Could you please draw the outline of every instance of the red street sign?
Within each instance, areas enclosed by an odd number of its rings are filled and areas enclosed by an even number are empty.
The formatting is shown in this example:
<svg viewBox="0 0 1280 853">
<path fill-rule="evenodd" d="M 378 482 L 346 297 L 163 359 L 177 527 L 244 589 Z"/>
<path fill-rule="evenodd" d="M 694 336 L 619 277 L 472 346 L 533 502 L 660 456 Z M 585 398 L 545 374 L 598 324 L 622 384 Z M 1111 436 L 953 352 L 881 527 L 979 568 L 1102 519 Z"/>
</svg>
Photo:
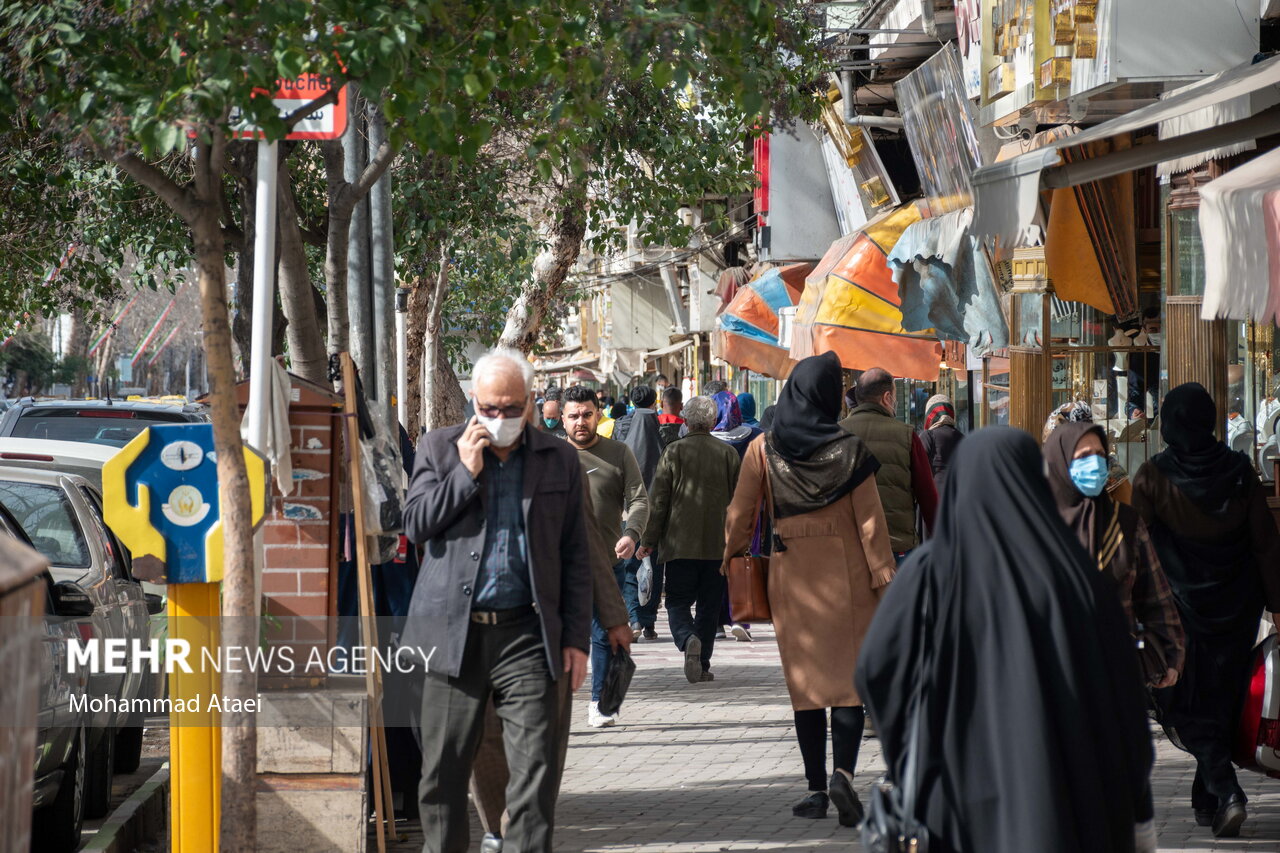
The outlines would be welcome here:
<svg viewBox="0 0 1280 853">
<path fill-rule="evenodd" d="M 285 138 L 291 140 L 328 140 L 341 137 L 345 131 L 347 123 L 347 95 L 345 86 L 338 90 L 336 104 L 326 104 L 301 119 Z M 333 88 L 331 78 L 316 74 L 307 74 L 293 80 L 277 80 L 272 99 L 282 119 L 327 93 Z M 229 120 L 235 129 L 234 136 L 241 138 L 258 138 L 258 128 L 240 121 L 240 113 L 234 110 Z"/>
</svg>

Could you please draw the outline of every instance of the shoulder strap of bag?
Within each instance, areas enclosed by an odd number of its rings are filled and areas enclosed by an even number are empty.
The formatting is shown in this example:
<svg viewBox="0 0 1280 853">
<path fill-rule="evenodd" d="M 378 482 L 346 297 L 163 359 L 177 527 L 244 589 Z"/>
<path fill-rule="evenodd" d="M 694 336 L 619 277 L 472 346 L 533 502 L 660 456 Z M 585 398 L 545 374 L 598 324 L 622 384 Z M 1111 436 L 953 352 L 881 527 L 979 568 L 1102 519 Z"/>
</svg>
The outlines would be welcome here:
<svg viewBox="0 0 1280 853">
<path fill-rule="evenodd" d="M 927 666 L 931 657 L 930 631 L 932 588 L 926 583 L 921 612 L 921 645 L 916 671 L 920 674 L 911 701 L 907 755 L 901 785 L 903 796 L 904 821 L 909 828 L 917 825 L 916 806 L 920 783 L 919 776 L 920 734 L 928 692 Z"/>
<path fill-rule="evenodd" d="M 772 535 L 772 552 L 779 552 L 785 551 L 786 547 L 777 531 L 774 515 L 774 503 L 771 482 L 766 436 L 761 442 L 760 449 L 764 482 L 765 504 L 765 514 L 768 524 L 768 529 Z"/>
</svg>

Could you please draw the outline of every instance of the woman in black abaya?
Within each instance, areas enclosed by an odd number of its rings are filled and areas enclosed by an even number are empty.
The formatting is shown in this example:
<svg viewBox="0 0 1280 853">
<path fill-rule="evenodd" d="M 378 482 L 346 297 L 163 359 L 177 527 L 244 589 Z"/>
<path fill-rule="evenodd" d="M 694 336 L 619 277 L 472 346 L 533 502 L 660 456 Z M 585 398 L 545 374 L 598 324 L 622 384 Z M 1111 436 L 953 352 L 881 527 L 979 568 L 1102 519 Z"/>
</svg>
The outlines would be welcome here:
<svg viewBox="0 0 1280 853">
<path fill-rule="evenodd" d="M 1171 586 L 1187 637 L 1186 665 L 1180 683 L 1157 694 L 1165 724 L 1175 730 L 1183 745 L 1197 758 L 1197 771 L 1192 790 L 1192 803 L 1198 825 L 1211 826 L 1216 837 L 1235 837 L 1246 816 L 1246 798 L 1237 781 L 1230 757 L 1251 655 L 1264 603 L 1274 612 L 1280 608 L 1280 557 L 1277 552 L 1277 531 L 1253 466 L 1244 454 L 1232 451 L 1215 437 L 1216 405 L 1200 384 L 1188 383 L 1171 390 L 1161 408 L 1161 434 L 1168 447 L 1141 467 L 1134 479 L 1133 504 L 1146 523 Z"/>
<path fill-rule="evenodd" d="M 1136 652 L 1118 599 L 1061 519 L 1043 474 L 1040 451 L 1030 435 L 1006 427 L 974 432 L 957 450 L 946 481 L 936 533 L 903 564 L 875 616 L 857 665 L 857 685 L 879 732 L 891 778 L 902 780 L 913 686 L 919 681 L 925 688 L 920 742 L 919 819 L 929 828 L 931 853 L 1127 853 L 1135 849 L 1135 813 L 1142 809 L 1153 757 Z M 927 589 L 930 614 L 921 614 Z M 921 669 L 921 645 L 929 651 Z"/>
</svg>

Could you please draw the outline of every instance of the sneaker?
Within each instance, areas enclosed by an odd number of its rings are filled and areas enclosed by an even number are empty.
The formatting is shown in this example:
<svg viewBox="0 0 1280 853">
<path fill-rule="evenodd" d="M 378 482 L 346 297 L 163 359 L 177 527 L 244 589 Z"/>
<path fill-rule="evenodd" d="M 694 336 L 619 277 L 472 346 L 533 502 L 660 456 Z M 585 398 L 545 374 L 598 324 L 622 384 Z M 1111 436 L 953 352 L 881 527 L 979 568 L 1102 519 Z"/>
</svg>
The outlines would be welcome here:
<svg viewBox="0 0 1280 853">
<path fill-rule="evenodd" d="M 709 671 L 703 671 L 700 677 L 700 682 L 709 682 L 714 681 L 714 674 L 708 670 Z"/>
<path fill-rule="evenodd" d="M 686 642 L 684 653 L 685 657 L 684 664 L 684 673 L 689 683 L 700 683 L 703 671 L 701 660 L 701 640 L 695 635 L 690 635 Z"/>
<path fill-rule="evenodd" d="M 643 630 L 643 638 L 648 641 L 653 641 L 658 639 L 658 635 L 656 631 L 653 627 L 645 627 Z"/>
<path fill-rule="evenodd" d="M 593 702 L 589 704 L 588 725 L 593 728 L 611 727 L 617 724 L 617 715 L 605 715 L 600 712 L 596 703 Z"/>
<path fill-rule="evenodd" d="M 793 807 L 793 816 L 811 819 L 821 819 L 826 818 L 829 801 L 828 795 L 823 791 L 813 792 Z"/>
<path fill-rule="evenodd" d="M 864 809 L 857 794 L 853 789 L 849 777 L 838 769 L 831 777 L 829 781 L 829 801 L 837 807 L 839 823 L 843 826 L 850 827 L 857 826 L 862 820 L 865 814 Z"/>
<path fill-rule="evenodd" d="M 483 839 L 480 847 L 481 853 L 502 853 L 503 847 L 503 840 L 501 837 L 491 833 L 486 833 Z"/>
<path fill-rule="evenodd" d="M 753 637 L 747 627 L 741 624 L 734 624 L 730 631 L 737 641 L 742 642 L 749 642 L 753 641 Z"/>
</svg>

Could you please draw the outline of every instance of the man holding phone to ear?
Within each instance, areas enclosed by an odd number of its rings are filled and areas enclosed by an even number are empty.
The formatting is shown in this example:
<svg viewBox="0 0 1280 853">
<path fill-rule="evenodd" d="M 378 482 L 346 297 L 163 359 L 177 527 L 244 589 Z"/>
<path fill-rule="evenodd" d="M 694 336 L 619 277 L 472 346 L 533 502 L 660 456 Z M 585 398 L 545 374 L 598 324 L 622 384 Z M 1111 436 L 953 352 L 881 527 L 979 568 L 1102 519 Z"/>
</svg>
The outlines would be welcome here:
<svg viewBox="0 0 1280 853">
<path fill-rule="evenodd" d="M 468 849 L 467 783 L 490 696 L 501 721 L 511 776 L 506 795 L 510 820 L 505 839 L 518 851 L 551 851 L 558 777 L 559 703 L 557 681 L 564 678 L 575 691 L 585 677 L 592 610 L 592 548 L 584 506 L 584 482 L 577 452 L 567 443 L 531 427 L 533 368 L 520 352 L 496 348 L 477 361 L 472 376 L 475 417 L 463 425 L 429 432 L 421 440 L 404 512 L 407 538 L 424 546 L 424 559 L 401 642 L 435 651 L 423 692 L 422 738 L 423 756 L 420 809 L 426 852 L 462 853 Z"/>
</svg>

